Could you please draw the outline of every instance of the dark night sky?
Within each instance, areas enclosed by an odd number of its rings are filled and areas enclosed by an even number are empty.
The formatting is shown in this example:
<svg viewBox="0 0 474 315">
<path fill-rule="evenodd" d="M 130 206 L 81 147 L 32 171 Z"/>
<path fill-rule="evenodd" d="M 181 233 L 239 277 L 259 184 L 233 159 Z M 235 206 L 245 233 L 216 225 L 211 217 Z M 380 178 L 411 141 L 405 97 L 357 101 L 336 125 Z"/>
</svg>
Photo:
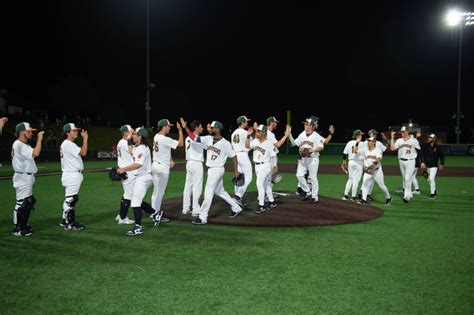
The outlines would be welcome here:
<svg viewBox="0 0 474 315">
<path fill-rule="evenodd" d="M 444 13 L 457 2 L 449 1 L 382 1 L 375 8 L 371 2 L 296 1 L 281 3 L 272 1 L 151 0 L 151 80 L 159 86 L 152 92 L 153 122 L 164 116 L 174 120 L 181 115 L 206 121 L 216 118 L 229 125 L 241 113 L 260 120 L 270 115 L 285 119 L 287 109 L 292 110 L 294 121 L 312 113 L 322 118 L 321 127 L 333 122 L 340 129 L 383 127 L 412 119 L 421 123 L 452 130 L 456 101 L 458 49 L 456 34 L 443 24 Z M 38 1 L 28 7 L 19 2 L 1 10 L 3 35 L 2 48 L 5 55 L 0 78 L 0 87 L 9 89 L 9 104 L 50 110 L 74 112 L 75 108 L 59 109 L 52 103 L 54 87 L 69 77 L 80 78 L 97 98 L 102 112 L 120 112 L 120 117 L 136 125 L 144 123 L 146 31 L 146 0 L 98 0 L 94 1 Z M 472 127 L 474 95 L 473 83 L 474 26 L 464 28 L 462 110 L 465 115 L 464 124 Z M 459 6 L 466 10 L 474 10 L 465 2 Z"/>
</svg>

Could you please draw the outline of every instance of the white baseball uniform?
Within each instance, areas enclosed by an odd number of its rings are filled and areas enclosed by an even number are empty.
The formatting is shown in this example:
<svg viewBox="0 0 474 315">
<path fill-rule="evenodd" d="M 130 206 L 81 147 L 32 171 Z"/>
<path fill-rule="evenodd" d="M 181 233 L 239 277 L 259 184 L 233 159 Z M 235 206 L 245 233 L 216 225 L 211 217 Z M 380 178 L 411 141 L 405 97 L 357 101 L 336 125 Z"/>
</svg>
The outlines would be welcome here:
<svg viewBox="0 0 474 315">
<path fill-rule="evenodd" d="M 400 169 L 404 183 L 404 199 L 408 200 L 412 199 L 413 196 L 411 187 L 414 175 L 415 175 L 414 171 L 416 162 L 417 153 L 416 149 L 420 150 L 420 146 L 418 140 L 410 137 L 407 141 L 402 138 L 397 139 L 394 144 L 396 150 L 398 148 L 398 157 L 400 165 Z"/>
<path fill-rule="evenodd" d="M 364 165 L 363 158 L 358 151 L 361 150 L 361 142 L 356 147 L 357 141 L 351 139 L 346 145 L 344 149 L 343 154 L 347 155 L 348 163 L 348 176 L 349 178 L 346 184 L 344 192 L 344 196 L 348 196 L 349 192 L 352 187 L 352 197 L 356 197 L 359 184 L 363 174 L 363 169 Z"/>
<path fill-rule="evenodd" d="M 271 164 L 272 168 L 277 166 L 277 156 L 279 152 L 278 148 L 275 145 L 272 153 L 271 156 Z M 268 130 L 267 131 L 267 140 L 269 140 L 273 142 L 275 144 L 278 142 L 275 135 L 272 131 Z"/>
<path fill-rule="evenodd" d="M 162 202 L 166 189 L 169 177 L 170 171 L 171 149 L 176 149 L 178 145 L 178 141 L 169 137 L 157 133 L 154 138 L 153 147 L 153 154 L 152 173 L 154 188 L 151 200 L 153 209 L 160 211 Z"/>
<path fill-rule="evenodd" d="M 373 186 L 374 180 L 378 185 L 384 194 L 386 199 L 390 199 L 390 194 L 384 182 L 384 177 L 383 172 L 381 167 L 381 163 L 377 163 L 376 170 L 371 175 L 364 171 L 362 190 L 362 199 L 367 202 L 367 197 L 369 189 Z M 378 158 L 382 158 L 382 151 L 376 147 L 371 151 L 368 147 L 363 149 L 359 149 L 359 154 L 363 159 L 365 168 L 369 168 L 374 162 Z"/>
<path fill-rule="evenodd" d="M 302 157 L 298 162 L 297 172 L 296 176 L 297 176 L 300 187 L 308 194 L 310 189 L 307 182 L 304 177 L 308 171 L 311 184 L 311 195 L 312 199 L 318 200 L 319 185 L 318 181 L 317 176 L 319 165 L 319 152 L 314 152 L 308 157 Z M 324 146 L 324 138 L 314 131 L 308 135 L 304 130 L 295 140 L 296 145 L 298 146 L 300 150 L 306 148 L 311 148 L 313 149 L 321 147 L 322 149 Z"/>
<path fill-rule="evenodd" d="M 191 194 L 192 196 L 192 215 L 198 215 L 200 209 L 199 200 L 202 193 L 203 177 L 203 163 L 204 159 L 203 152 L 203 148 L 202 144 L 194 142 L 189 136 L 185 140 L 186 169 L 186 177 L 183 195 L 183 213 L 189 213 L 191 206 Z"/>
<path fill-rule="evenodd" d="M 35 182 L 35 175 L 38 171 L 33 155 L 33 149 L 30 145 L 19 140 L 17 140 L 13 143 L 11 152 L 12 158 L 12 166 L 14 170 L 13 181 L 13 187 L 15 188 L 16 196 L 16 200 L 21 200 L 33 195 L 33 186 Z"/>
<path fill-rule="evenodd" d="M 224 166 L 228 158 L 232 158 L 236 155 L 232 148 L 231 144 L 226 139 L 222 138 L 216 142 L 212 136 L 199 137 L 199 138 L 203 146 L 207 151 L 206 165 L 208 166 L 208 175 L 205 188 L 204 199 L 199 212 L 199 217 L 203 222 L 207 222 L 208 215 L 214 194 L 218 195 L 220 197 L 231 206 L 233 212 L 239 213 L 243 210 L 230 195 L 225 191 L 223 183 L 223 178 L 225 171 Z"/>
<path fill-rule="evenodd" d="M 387 147 L 381 142 L 380 141 L 376 141 L 376 148 L 380 149 L 382 153 L 382 156 L 385 151 L 386 151 Z M 368 148 L 368 140 L 361 142 L 360 146 L 359 144 L 359 149 Z M 369 189 L 368 191 L 368 195 L 371 195 L 373 190 L 373 187 L 375 182 L 373 181 L 372 180 L 372 185 Z M 381 164 L 380 167 L 382 167 Z"/>
<path fill-rule="evenodd" d="M 82 172 L 84 168 L 82 159 L 80 155 L 81 148 L 71 141 L 66 139 L 62 143 L 60 147 L 61 166 L 62 170 L 62 175 L 61 179 L 63 187 L 65 187 L 65 197 L 73 196 L 78 194 L 83 180 L 83 176 Z"/>
<path fill-rule="evenodd" d="M 250 148 L 253 149 L 253 161 L 255 165 L 256 180 L 256 184 L 258 192 L 258 201 L 260 206 L 264 206 L 265 194 L 270 202 L 274 202 L 271 183 L 269 185 L 269 177 L 271 181 L 272 172 L 271 159 L 272 152 L 274 152 L 274 141 L 266 139 L 261 143 L 259 139 L 255 139 L 250 142 Z"/>
<path fill-rule="evenodd" d="M 142 144 L 134 147 L 132 155 L 133 155 L 133 162 L 142 165 L 139 169 L 135 171 L 135 177 L 132 196 L 131 203 L 131 208 L 141 207 L 144 198 L 148 189 L 153 183 L 151 172 L 151 153 L 149 147 Z"/>
<path fill-rule="evenodd" d="M 128 141 L 122 138 L 117 145 L 117 163 L 119 168 L 123 168 L 132 164 L 133 164 L 133 156 L 129 149 Z M 121 181 L 124 193 L 123 198 L 127 200 L 131 200 L 134 185 L 135 177 L 135 171 L 130 171 L 126 173 L 128 175 L 126 180 Z"/>
<path fill-rule="evenodd" d="M 237 156 L 238 162 L 238 172 L 244 174 L 245 181 L 243 186 L 234 186 L 234 192 L 236 196 L 242 198 L 246 191 L 252 180 L 252 166 L 248 155 L 249 149 L 245 148 L 245 144 L 248 134 L 247 130 L 242 128 L 238 128 L 233 132 L 231 137 L 233 149 Z"/>
</svg>

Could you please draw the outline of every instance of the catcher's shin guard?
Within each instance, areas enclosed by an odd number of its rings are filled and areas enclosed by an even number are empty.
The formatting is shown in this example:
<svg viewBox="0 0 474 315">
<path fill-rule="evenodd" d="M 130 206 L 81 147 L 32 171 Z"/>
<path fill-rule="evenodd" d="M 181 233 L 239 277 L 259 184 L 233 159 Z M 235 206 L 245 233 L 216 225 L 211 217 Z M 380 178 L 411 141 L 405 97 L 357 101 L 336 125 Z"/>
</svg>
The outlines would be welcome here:
<svg viewBox="0 0 474 315">
<path fill-rule="evenodd" d="M 63 206 L 63 217 L 66 221 L 66 223 L 70 224 L 75 222 L 75 209 L 74 211 L 75 204 L 79 201 L 79 197 L 78 195 L 74 195 L 72 196 L 67 196 L 65 199 Z"/>
</svg>

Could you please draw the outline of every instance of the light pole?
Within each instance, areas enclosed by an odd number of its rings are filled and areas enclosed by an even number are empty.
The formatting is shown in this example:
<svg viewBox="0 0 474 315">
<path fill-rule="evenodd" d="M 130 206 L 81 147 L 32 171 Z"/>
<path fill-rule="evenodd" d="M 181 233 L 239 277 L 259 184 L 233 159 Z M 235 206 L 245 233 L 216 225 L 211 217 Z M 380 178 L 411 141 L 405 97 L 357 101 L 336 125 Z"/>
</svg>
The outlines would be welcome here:
<svg viewBox="0 0 474 315">
<path fill-rule="evenodd" d="M 461 76 L 462 54 L 462 35 L 463 27 L 467 26 L 474 25 L 474 12 L 462 12 L 455 10 L 451 10 L 453 11 L 449 11 L 446 17 L 447 24 L 452 27 L 459 27 L 459 38 L 458 69 L 458 77 L 457 100 L 457 109 L 456 113 L 453 118 L 456 118 L 456 131 L 455 129 L 456 137 L 456 143 L 459 144 L 461 131 L 460 126 L 460 120 L 463 116 L 460 110 L 461 88 Z"/>
</svg>

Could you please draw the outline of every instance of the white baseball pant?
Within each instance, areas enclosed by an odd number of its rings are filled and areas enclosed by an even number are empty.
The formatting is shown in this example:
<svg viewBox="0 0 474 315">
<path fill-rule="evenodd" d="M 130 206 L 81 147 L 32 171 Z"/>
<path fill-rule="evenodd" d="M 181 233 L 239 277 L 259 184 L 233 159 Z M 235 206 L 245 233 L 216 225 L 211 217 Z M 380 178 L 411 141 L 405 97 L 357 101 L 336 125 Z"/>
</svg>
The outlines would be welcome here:
<svg viewBox="0 0 474 315">
<path fill-rule="evenodd" d="M 133 175 L 126 179 L 121 182 L 124 193 L 123 194 L 123 199 L 130 200 L 131 200 L 133 193 L 134 186 L 136 178 L 137 177 Z"/>
<path fill-rule="evenodd" d="M 306 157 L 300 159 L 298 163 L 297 172 L 296 176 L 297 176 L 300 187 L 306 192 L 309 192 L 310 189 L 304 175 L 309 171 L 309 176 L 311 184 L 311 194 L 312 198 L 318 200 L 319 185 L 318 181 L 317 176 L 319 165 L 319 157 Z"/>
<path fill-rule="evenodd" d="M 193 161 L 191 160 L 186 162 L 186 177 L 183 195 L 183 212 L 189 212 L 191 205 L 191 194 L 192 196 L 192 211 L 193 215 L 199 214 L 200 207 L 199 202 L 202 193 L 203 175 L 203 163 L 199 161 Z"/>
<path fill-rule="evenodd" d="M 363 173 L 363 161 L 357 160 L 350 160 L 348 164 L 348 175 L 349 177 L 345 187 L 344 194 L 344 196 L 347 196 L 352 187 L 352 197 L 356 197 L 357 195 L 359 183 L 362 177 Z"/>
<path fill-rule="evenodd" d="M 274 201 L 273 197 L 271 181 L 272 169 L 270 163 L 255 164 L 256 183 L 258 194 L 258 201 L 260 206 L 264 206 L 265 202 L 265 195 L 267 195 L 268 200 L 272 202 Z"/>
<path fill-rule="evenodd" d="M 131 202 L 131 206 L 132 208 L 141 207 L 144 198 L 147 192 L 147 191 L 153 183 L 153 179 L 151 174 L 147 174 L 145 175 L 137 176 L 134 182 L 134 184 Z"/>
<path fill-rule="evenodd" d="M 169 167 L 159 163 L 153 161 L 152 166 L 152 175 L 154 188 L 151 200 L 151 205 L 154 210 L 160 211 L 161 209 L 162 202 L 166 189 L 169 177 L 170 171 Z"/>
<path fill-rule="evenodd" d="M 249 158 L 248 152 L 238 152 L 237 154 L 236 152 L 238 163 L 238 172 L 244 174 L 245 180 L 244 185 L 242 186 L 234 186 L 234 192 L 238 197 L 242 198 L 246 191 L 252 180 L 253 171 L 252 170 L 252 165 Z"/>
<path fill-rule="evenodd" d="M 35 182 L 35 176 L 33 175 L 15 173 L 13 176 L 13 186 L 15 190 L 16 194 L 16 200 L 19 200 L 24 199 L 32 195 L 33 195 L 33 186 Z"/>
<path fill-rule="evenodd" d="M 436 191 L 436 184 L 435 179 L 437 172 L 438 168 L 436 167 L 431 167 L 427 169 L 429 175 L 428 180 L 430 187 L 431 194 L 434 194 Z"/>
<path fill-rule="evenodd" d="M 82 181 L 83 181 L 83 175 L 81 172 L 73 171 L 70 172 L 64 171 L 61 178 L 62 185 L 65 189 L 65 195 L 66 197 L 76 195 L 79 193 Z"/>
<path fill-rule="evenodd" d="M 199 212 L 199 217 L 203 222 L 207 222 L 208 215 L 210 207 L 212 204 L 214 193 L 221 198 L 230 205 L 233 211 L 238 213 L 242 211 L 241 207 L 237 204 L 235 200 L 225 191 L 223 183 L 223 178 L 225 171 L 224 167 L 212 167 L 208 169 L 208 175 L 206 184 L 205 188 L 204 199 Z"/>
<path fill-rule="evenodd" d="M 403 186 L 404 188 L 404 199 L 409 200 L 413 198 L 412 190 L 411 187 L 414 175 L 415 163 L 416 163 L 415 159 L 410 159 L 412 160 L 403 161 L 405 160 L 399 160 L 400 164 L 400 169 L 402 176 L 404 184 Z"/>
<path fill-rule="evenodd" d="M 364 174 L 363 178 L 362 191 L 362 196 L 363 200 L 367 201 L 367 196 L 370 188 L 373 187 L 374 182 L 376 182 L 382 191 L 386 199 L 390 199 L 390 194 L 384 182 L 384 177 L 382 169 L 378 169 L 373 175 L 365 173 Z"/>
</svg>

